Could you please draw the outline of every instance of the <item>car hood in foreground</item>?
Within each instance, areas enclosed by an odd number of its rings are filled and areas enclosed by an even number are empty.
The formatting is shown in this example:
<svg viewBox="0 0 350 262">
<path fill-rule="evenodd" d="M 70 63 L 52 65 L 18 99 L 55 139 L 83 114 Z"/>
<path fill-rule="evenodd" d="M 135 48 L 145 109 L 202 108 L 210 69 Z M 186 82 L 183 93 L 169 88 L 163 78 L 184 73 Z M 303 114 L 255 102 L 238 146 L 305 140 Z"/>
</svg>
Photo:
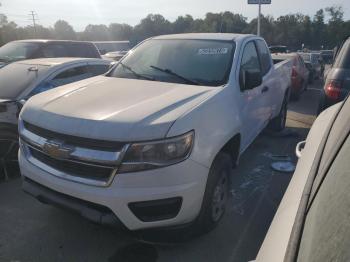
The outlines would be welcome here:
<svg viewBox="0 0 350 262">
<path fill-rule="evenodd" d="M 49 91 L 33 97 L 26 103 L 21 115 L 23 120 L 50 130 L 71 135 L 115 141 L 136 141 L 163 138 L 175 120 L 207 98 L 218 88 L 149 81 L 98 76 Z"/>
</svg>

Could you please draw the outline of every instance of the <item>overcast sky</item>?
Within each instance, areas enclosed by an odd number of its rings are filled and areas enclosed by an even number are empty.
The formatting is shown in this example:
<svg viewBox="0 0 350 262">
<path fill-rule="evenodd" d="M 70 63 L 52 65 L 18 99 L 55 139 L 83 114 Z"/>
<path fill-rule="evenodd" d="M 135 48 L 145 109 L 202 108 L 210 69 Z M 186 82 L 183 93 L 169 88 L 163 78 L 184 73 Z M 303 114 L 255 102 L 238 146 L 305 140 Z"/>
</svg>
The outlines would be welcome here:
<svg viewBox="0 0 350 262">
<path fill-rule="evenodd" d="M 39 20 L 38 23 L 47 26 L 52 26 L 59 18 L 67 21 L 78 31 L 83 30 L 87 24 L 109 24 L 113 22 L 120 23 L 136 24 L 149 13 L 158 13 L 164 16 L 167 20 L 174 21 L 180 15 L 190 14 L 195 18 L 203 18 L 207 12 L 214 12 L 229 11 L 242 14 L 250 20 L 256 17 L 257 13 L 257 6 L 248 5 L 246 0 L 139 0 L 0 0 L 1 5 L 0 13 L 4 13 L 8 16 L 9 20 L 15 21 L 18 25 L 29 25 L 31 22 L 28 15 L 31 10 L 35 11 Z M 265 5 L 262 9 L 263 14 L 268 14 L 276 17 L 290 13 L 301 12 L 312 16 L 318 9 L 333 5 L 342 5 L 345 12 L 345 19 L 350 19 L 350 0 L 272 0 L 272 5 Z"/>
</svg>

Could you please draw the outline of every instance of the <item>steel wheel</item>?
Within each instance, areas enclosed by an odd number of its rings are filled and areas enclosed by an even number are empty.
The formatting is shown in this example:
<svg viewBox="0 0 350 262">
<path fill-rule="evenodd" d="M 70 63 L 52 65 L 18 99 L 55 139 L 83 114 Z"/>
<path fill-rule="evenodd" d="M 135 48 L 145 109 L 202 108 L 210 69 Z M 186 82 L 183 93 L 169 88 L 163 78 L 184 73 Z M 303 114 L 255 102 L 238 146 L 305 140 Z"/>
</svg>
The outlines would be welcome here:
<svg viewBox="0 0 350 262">
<path fill-rule="evenodd" d="M 226 205 L 228 196 L 228 175 L 227 173 L 224 169 L 221 173 L 220 177 L 216 186 L 214 190 L 212 201 L 212 218 L 214 222 L 215 222 L 219 221 L 223 214 L 225 210 Z"/>
</svg>

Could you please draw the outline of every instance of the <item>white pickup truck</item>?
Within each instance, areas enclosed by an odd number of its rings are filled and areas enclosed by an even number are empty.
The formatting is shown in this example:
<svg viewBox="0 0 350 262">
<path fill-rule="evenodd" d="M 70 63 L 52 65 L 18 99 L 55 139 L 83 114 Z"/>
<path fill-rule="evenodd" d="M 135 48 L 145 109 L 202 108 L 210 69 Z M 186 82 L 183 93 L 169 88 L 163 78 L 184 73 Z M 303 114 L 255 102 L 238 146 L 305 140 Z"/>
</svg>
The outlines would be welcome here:
<svg viewBox="0 0 350 262">
<path fill-rule="evenodd" d="M 43 202 L 68 208 L 93 221 L 103 224 L 122 224 L 131 230 L 189 225 L 201 233 L 207 232 L 215 226 L 223 215 L 227 201 L 231 168 L 238 163 L 239 157 L 267 125 L 278 131 L 285 127 L 292 65 L 287 61 L 274 65 L 265 41 L 261 38 L 253 35 L 223 34 L 182 34 L 156 37 L 146 40 L 133 49 L 106 74 L 64 86 L 32 97 L 21 110 L 19 127 L 20 137 L 19 163 L 23 179 L 23 190 Z"/>
</svg>

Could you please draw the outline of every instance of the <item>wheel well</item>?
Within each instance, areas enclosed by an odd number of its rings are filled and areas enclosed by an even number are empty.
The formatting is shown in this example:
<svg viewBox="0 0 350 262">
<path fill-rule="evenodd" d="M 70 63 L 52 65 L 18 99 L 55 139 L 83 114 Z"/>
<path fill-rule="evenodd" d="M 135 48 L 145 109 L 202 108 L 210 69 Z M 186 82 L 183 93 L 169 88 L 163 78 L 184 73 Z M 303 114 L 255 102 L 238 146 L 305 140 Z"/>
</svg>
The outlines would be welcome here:
<svg viewBox="0 0 350 262">
<path fill-rule="evenodd" d="M 236 166 L 239 156 L 241 139 L 241 135 L 239 134 L 237 134 L 231 138 L 222 148 L 219 152 L 223 152 L 227 154 L 231 157 L 233 165 Z"/>
</svg>

